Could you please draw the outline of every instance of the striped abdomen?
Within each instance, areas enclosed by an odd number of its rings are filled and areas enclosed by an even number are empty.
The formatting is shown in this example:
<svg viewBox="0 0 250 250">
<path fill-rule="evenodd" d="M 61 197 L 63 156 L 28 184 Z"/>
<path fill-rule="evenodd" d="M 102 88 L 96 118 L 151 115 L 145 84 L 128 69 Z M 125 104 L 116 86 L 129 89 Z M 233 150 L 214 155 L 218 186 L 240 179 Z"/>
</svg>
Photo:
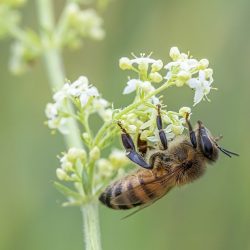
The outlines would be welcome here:
<svg viewBox="0 0 250 250">
<path fill-rule="evenodd" d="M 105 191 L 100 195 L 99 200 L 105 205 L 111 208 L 116 209 L 129 209 L 138 206 L 146 204 L 151 203 L 160 198 L 164 195 L 170 190 L 172 186 L 170 181 L 166 182 L 164 177 L 167 176 L 167 172 L 162 167 L 157 169 L 149 170 L 140 169 L 135 173 L 127 176 L 119 180 L 107 187 Z"/>
</svg>

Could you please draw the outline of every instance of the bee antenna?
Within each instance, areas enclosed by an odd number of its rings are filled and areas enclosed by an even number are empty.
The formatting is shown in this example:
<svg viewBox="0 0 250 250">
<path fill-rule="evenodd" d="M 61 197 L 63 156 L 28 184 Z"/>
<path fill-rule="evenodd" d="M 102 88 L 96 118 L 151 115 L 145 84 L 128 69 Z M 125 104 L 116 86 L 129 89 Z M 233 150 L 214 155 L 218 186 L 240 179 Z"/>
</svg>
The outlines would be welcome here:
<svg viewBox="0 0 250 250">
<path fill-rule="evenodd" d="M 233 156 L 231 155 L 238 156 L 240 155 L 238 154 L 225 149 L 218 146 L 219 150 L 231 158 Z"/>
</svg>

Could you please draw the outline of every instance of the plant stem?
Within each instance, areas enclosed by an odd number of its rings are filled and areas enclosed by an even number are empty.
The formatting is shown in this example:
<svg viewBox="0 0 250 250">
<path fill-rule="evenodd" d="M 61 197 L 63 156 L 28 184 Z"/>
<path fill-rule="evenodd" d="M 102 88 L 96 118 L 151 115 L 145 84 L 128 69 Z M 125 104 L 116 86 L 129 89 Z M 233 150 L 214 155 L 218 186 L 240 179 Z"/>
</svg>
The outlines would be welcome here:
<svg viewBox="0 0 250 250">
<path fill-rule="evenodd" d="M 100 237 L 99 223 L 98 212 L 98 203 L 96 202 L 91 202 L 82 206 L 81 209 L 83 217 L 84 231 L 84 239 L 86 250 L 101 250 Z"/>
<path fill-rule="evenodd" d="M 63 66 L 63 62 L 61 52 L 56 43 L 55 38 L 53 36 L 55 27 L 54 26 L 54 19 L 52 1 L 50 0 L 37 0 L 37 7 L 39 16 L 39 20 L 41 28 L 41 39 L 44 49 L 44 59 L 47 73 L 52 91 L 58 90 L 62 87 L 64 83 L 65 77 Z M 90 203 L 85 205 L 81 208 L 82 212 L 84 228 L 84 237 L 86 246 L 86 250 L 101 250 L 100 233 L 99 226 L 98 203 Z M 70 134 L 64 136 L 66 143 L 68 147 L 74 147 L 83 148 L 81 137 L 78 126 L 75 120 L 71 119 L 69 123 L 69 128 Z M 70 110 L 73 114 L 73 108 L 71 105 Z"/>
</svg>

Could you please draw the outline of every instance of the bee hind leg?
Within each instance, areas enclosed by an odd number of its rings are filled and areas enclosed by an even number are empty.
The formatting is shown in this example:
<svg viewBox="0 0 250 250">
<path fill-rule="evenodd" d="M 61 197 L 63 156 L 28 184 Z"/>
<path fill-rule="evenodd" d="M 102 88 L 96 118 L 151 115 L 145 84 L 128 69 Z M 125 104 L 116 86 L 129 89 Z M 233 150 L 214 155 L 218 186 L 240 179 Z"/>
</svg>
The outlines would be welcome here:
<svg viewBox="0 0 250 250">
<path fill-rule="evenodd" d="M 160 110 L 161 106 L 159 105 L 157 105 L 158 110 L 158 114 L 156 120 L 157 127 L 159 131 L 159 135 L 162 146 L 165 151 L 168 147 L 168 143 L 166 135 L 163 129 L 162 122 L 162 120 Z"/>
<path fill-rule="evenodd" d="M 197 148 L 197 141 L 195 133 L 193 130 L 192 126 L 188 118 L 189 118 L 189 113 L 186 113 L 186 117 L 185 120 L 186 118 L 186 123 L 188 127 L 189 130 L 190 140 L 194 148 Z"/>
<path fill-rule="evenodd" d="M 122 126 L 120 122 L 118 122 L 118 124 L 120 127 L 122 131 L 121 137 L 123 145 L 126 150 L 126 155 L 131 161 L 144 168 L 148 169 L 152 169 L 153 167 L 145 161 L 142 155 L 137 152 L 136 151 L 134 143 L 131 137 L 127 132 Z"/>
</svg>

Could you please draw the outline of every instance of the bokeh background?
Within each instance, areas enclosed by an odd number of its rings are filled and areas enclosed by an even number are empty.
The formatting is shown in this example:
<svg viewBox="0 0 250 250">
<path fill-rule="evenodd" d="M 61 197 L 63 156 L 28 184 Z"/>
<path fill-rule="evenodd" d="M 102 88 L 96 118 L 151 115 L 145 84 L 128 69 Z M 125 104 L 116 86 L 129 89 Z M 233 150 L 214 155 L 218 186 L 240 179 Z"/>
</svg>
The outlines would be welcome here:
<svg viewBox="0 0 250 250">
<path fill-rule="evenodd" d="M 250 60 L 250 1 L 246 0 L 175 1 L 163 0 L 117 0 L 110 4 L 104 15 L 104 24 L 107 34 L 105 40 L 101 42 L 86 41 L 81 51 L 64 53 L 66 72 L 67 77 L 72 80 L 83 74 L 88 76 L 92 83 L 96 84 L 105 98 L 114 102 L 115 107 L 125 106 L 129 99 L 121 95 L 126 79 L 126 73 L 118 69 L 118 59 L 122 56 L 129 56 L 131 52 L 137 53 L 153 51 L 155 57 L 167 60 L 170 46 L 177 46 L 183 51 L 190 51 L 197 58 L 208 58 L 214 71 L 215 84 L 220 90 L 211 92 L 212 103 L 203 102 L 193 109 L 193 121 L 201 118 L 214 134 L 224 134 L 222 145 L 241 154 L 240 158 L 230 159 L 222 155 L 217 163 L 209 168 L 206 175 L 195 183 L 173 191 L 154 205 L 125 220 L 121 220 L 125 213 L 100 207 L 101 226 L 103 246 L 104 250 L 164 249 L 217 250 L 250 250 L 250 166 L 249 162 L 250 90 L 249 76 Z M 78 208 L 61 208 L 60 204 L 64 199 L 53 187 L 52 182 L 55 178 L 55 170 L 58 165 L 56 155 L 65 149 L 62 138 L 58 136 L 51 136 L 49 130 L 43 125 L 45 104 L 52 99 L 43 63 L 39 62 L 29 73 L 19 77 L 11 75 L 7 68 L 10 40 L 0 41 L 0 156 L 0 250 L 56 250 L 83 249 L 81 215 Z M 164 97 L 169 109 L 174 110 L 185 105 L 192 106 L 192 93 L 186 89 L 171 88 Z M 34 27 L 36 23 L 35 1 L 29 1 L 23 10 L 25 23 Z M 64 1 L 55 1 L 59 11 Z"/>
</svg>

